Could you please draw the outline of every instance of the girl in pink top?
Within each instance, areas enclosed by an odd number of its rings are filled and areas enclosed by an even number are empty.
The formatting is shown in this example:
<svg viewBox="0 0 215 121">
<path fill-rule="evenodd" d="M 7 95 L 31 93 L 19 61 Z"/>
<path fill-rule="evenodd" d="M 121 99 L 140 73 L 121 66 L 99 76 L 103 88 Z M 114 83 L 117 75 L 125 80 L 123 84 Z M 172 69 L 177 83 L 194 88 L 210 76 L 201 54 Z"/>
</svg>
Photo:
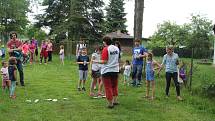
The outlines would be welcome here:
<svg viewBox="0 0 215 121">
<path fill-rule="evenodd" d="M 28 56 L 29 48 L 28 41 L 25 41 L 22 46 L 23 60 L 22 64 L 23 63 L 24 64 L 28 61 L 29 57 Z"/>
<path fill-rule="evenodd" d="M 34 59 L 35 45 L 31 39 L 31 41 L 29 45 L 30 57 L 30 63 L 31 65 Z"/>
</svg>

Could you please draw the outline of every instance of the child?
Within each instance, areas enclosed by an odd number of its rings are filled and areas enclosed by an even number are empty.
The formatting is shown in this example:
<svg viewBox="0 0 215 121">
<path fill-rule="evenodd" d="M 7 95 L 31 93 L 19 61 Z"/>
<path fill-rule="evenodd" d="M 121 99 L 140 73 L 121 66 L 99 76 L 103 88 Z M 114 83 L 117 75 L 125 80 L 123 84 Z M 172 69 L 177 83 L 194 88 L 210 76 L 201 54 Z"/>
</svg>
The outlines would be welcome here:
<svg viewBox="0 0 215 121">
<path fill-rule="evenodd" d="M 3 61 L 2 64 L 1 72 L 2 78 L 2 89 L 5 90 L 7 86 L 8 89 L 9 91 L 11 83 L 9 79 L 8 69 L 8 65 L 7 62 Z"/>
<path fill-rule="evenodd" d="M 28 41 L 25 41 L 22 46 L 23 62 L 22 62 L 24 66 L 25 62 L 26 64 L 29 58 L 28 56 L 29 48 Z"/>
<path fill-rule="evenodd" d="M 101 57 L 101 52 L 103 48 L 101 47 L 97 47 L 97 48 L 93 54 L 92 55 L 90 66 L 91 68 L 91 73 L 92 81 L 90 87 L 90 96 L 92 96 L 92 97 L 96 95 L 93 93 L 94 86 L 95 86 L 98 81 L 99 83 L 99 95 L 101 92 L 101 86 L 100 88 L 101 81 L 99 82 L 101 75 L 101 71 L 100 73 L 101 69 L 101 65 L 97 63 L 93 62 L 95 61 L 99 61 Z"/>
<path fill-rule="evenodd" d="M 126 60 L 125 64 L 123 65 L 124 71 L 123 76 L 124 74 L 124 85 L 126 85 L 126 82 L 129 82 L 129 79 L 131 71 L 131 66 L 129 60 Z"/>
<path fill-rule="evenodd" d="M 186 64 L 182 61 L 180 65 L 179 66 L 179 81 L 180 79 L 183 84 L 184 82 L 185 88 L 187 83 L 186 82 Z"/>
<path fill-rule="evenodd" d="M 17 71 L 16 66 L 17 62 L 15 57 L 10 57 L 9 60 L 9 65 L 8 70 L 9 76 L 9 80 L 11 80 L 10 96 L 10 98 L 15 99 L 16 97 L 15 93 L 16 83 L 17 78 L 16 77 L 16 69 Z"/>
<path fill-rule="evenodd" d="M 34 59 L 35 45 L 31 39 L 29 46 L 30 58 L 30 64 L 32 64 Z"/>
<path fill-rule="evenodd" d="M 4 45 L 2 45 L 1 48 L 1 57 L 3 61 L 5 58 L 6 51 Z"/>
<path fill-rule="evenodd" d="M 153 59 L 153 54 L 149 52 L 147 55 L 146 70 L 146 88 L 147 86 L 146 92 L 146 96 L 144 97 L 149 98 L 150 82 L 152 83 L 152 95 L 151 99 L 153 100 L 155 97 L 155 83 L 154 76 L 154 72 L 156 69 L 160 69 L 161 67 L 161 65 L 157 62 L 154 60 Z M 155 66 L 158 66 L 158 68 L 155 68 Z"/>
<path fill-rule="evenodd" d="M 60 45 L 60 52 L 59 52 L 61 64 L 64 65 L 64 46 L 62 45 Z"/>
<path fill-rule="evenodd" d="M 89 57 L 87 55 L 87 50 L 86 48 L 82 48 L 81 53 L 81 55 L 79 55 L 77 60 L 77 64 L 79 64 L 79 80 L 78 87 L 78 91 L 81 91 L 81 88 L 80 87 L 82 83 L 82 90 L 85 91 L 86 91 L 85 87 L 85 83 L 87 78 L 88 71 Z"/>
<path fill-rule="evenodd" d="M 46 61 L 48 55 L 47 48 L 47 44 L 45 40 L 43 40 L 41 46 L 40 59 L 40 64 L 42 64 L 42 61 L 44 57 L 44 63 L 47 64 Z"/>
</svg>

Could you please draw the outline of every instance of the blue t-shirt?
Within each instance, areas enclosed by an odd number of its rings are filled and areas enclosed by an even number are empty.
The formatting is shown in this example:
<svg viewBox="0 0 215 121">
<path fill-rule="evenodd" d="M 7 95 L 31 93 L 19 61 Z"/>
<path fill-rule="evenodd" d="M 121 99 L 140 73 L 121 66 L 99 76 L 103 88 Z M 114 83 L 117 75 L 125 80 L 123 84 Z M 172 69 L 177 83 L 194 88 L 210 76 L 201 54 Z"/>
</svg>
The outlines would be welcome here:
<svg viewBox="0 0 215 121">
<path fill-rule="evenodd" d="M 133 51 L 133 59 L 132 63 L 136 65 L 143 65 L 143 57 L 139 58 L 136 58 L 140 55 L 143 55 L 145 51 L 146 52 L 147 52 L 145 48 L 142 46 L 138 46 L 140 47 L 134 47 L 132 53 Z"/>
<path fill-rule="evenodd" d="M 79 55 L 81 56 L 78 56 L 77 62 L 89 62 L 90 61 L 88 56 L 86 55 L 82 56 L 84 55 Z M 79 64 L 79 70 L 88 70 L 88 64 Z"/>
</svg>

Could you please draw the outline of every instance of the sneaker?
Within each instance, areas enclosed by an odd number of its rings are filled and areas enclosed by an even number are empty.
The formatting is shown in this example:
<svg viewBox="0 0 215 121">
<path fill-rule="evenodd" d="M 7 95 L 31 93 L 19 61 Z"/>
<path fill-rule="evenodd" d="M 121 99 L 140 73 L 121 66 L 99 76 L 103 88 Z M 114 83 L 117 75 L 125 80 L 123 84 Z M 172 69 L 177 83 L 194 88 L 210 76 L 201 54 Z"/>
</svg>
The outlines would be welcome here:
<svg viewBox="0 0 215 121">
<path fill-rule="evenodd" d="M 86 91 L 85 87 L 82 87 L 82 90 L 85 91 Z"/>
<path fill-rule="evenodd" d="M 78 91 L 81 91 L 81 89 L 82 88 L 78 87 Z"/>
<path fill-rule="evenodd" d="M 114 105 L 109 105 L 106 107 L 110 109 L 114 108 Z"/>
<path fill-rule="evenodd" d="M 119 105 L 121 103 L 117 102 L 114 102 L 113 105 Z"/>
<path fill-rule="evenodd" d="M 177 100 L 179 101 L 183 101 L 182 97 L 181 96 L 177 96 Z"/>
<path fill-rule="evenodd" d="M 93 97 L 96 95 L 94 93 L 89 93 L 91 94 L 88 96 Z"/>
</svg>

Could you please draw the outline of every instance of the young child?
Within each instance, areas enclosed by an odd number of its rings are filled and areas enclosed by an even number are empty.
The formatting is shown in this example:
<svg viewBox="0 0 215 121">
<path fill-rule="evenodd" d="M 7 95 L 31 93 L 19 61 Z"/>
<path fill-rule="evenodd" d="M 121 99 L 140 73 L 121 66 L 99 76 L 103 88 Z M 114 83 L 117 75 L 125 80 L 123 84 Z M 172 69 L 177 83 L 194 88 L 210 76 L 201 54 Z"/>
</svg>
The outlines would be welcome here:
<svg viewBox="0 0 215 121">
<path fill-rule="evenodd" d="M 30 64 L 32 64 L 34 60 L 34 56 L 35 48 L 35 42 L 34 44 L 32 40 L 31 40 L 29 45 L 30 59 Z"/>
<path fill-rule="evenodd" d="M 93 93 L 94 87 L 94 85 L 95 87 L 97 82 L 99 82 L 99 91 L 98 89 L 100 95 L 101 91 L 101 86 L 100 88 L 101 80 L 100 83 L 99 81 L 101 78 L 101 71 L 100 73 L 101 69 L 101 65 L 97 63 L 93 62 L 95 61 L 99 61 L 101 57 L 101 52 L 103 48 L 101 47 L 97 47 L 95 51 L 92 55 L 90 66 L 91 68 L 91 73 L 92 81 L 90 87 L 90 96 L 94 97 L 96 95 Z"/>
<path fill-rule="evenodd" d="M 3 61 L 5 59 L 6 51 L 5 46 L 3 44 L 1 47 L 1 57 Z"/>
<path fill-rule="evenodd" d="M 159 69 L 161 68 L 161 65 L 157 62 L 154 60 L 153 59 L 153 54 L 149 52 L 147 55 L 146 70 L 146 93 L 145 97 L 148 98 L 149 98 L 150 82 L 152 83 L 152 95 L 151 99 L 153 100 L 155 97 L 155 86 L 154 73 L 156 69 Z M 155 67 L 155 66 L 159 66 L 156 68 Z"/>
<path fill-rule="evenodd" d="M 17 62 L 15 57 L 10 57 L 9 60 L 9 65 L 8 70 L 9 76 L 9 80 L 11 80 L 10 96 L 10 98 L 15 99 L 16 97 L 15 92 L 16 84 L 17 76 L 16 78 L 16 73 L 17 69 L 16 68 L 16 64 Z"/>
<path fill-rule="evenodd" d="M 64 46 L 62 45 L 60 45 L 60 52 L 59 52 L 61 64 L 64 65 Z"/>
<path fill-rule="evenodd" d="M 10 89 L 10 87 L 11 83 L 9 79 L 8 69 L 8 65 L 6 61 L 3 61 L 2 64 L 1 72 L 2 78 L 2 90 L 6 90 L 6 86 L 8 89 L 9 91 Z"/>
<path fill-rule="evenodd" d="M 22 46 L 23 62 L 22 60 L 23 65 L 26 64 L 29 58 L 28 54 L 29 52 L 29 48 L 28 41 L 25 41 Z"/>
<path fill-rule="evenodd" d="M 182 80 L 182 84 L 183 82 L 186 88 L 187 81 L 186 83 L 186 65 L 183 60 L 182 62 L 181 60 L 181 64 L 179 66 L 179 80 Z"/>
<path fill-rule="evenodd" d="M 126 81 L 128 84 L 129 80 L 129 79 L 131 71 L 131 66 L 129 60 L 126 60 L 124 66 L 123 64 L 124 71 L 123 76 L 124 74 L 124 85 L 126 85 Z"/>
<path fill-rule="evenodd" d="M 86 91 L 85 87 L 85 83 L 87 78 L 88 71 L 89 57 L 87 55 L 87 50 L 86 48 L 82 48 L 81 53 L 81 55 L 79 55 L 77 60 L 77 64 L 79 64 L 79 80 L 78 87 L 78 91 L 81 91 L 81 88 L 80 87 L 82 83 L 82 90 L 85 91 Z"/>
<path fill-rule="evenodd" d="M 47 49 L 47 44 L 45 40 L 43 40 L 41 46 L 40 59 L 40 64 L 42 64 L 42 61 L 44 57 L 44 63 L 47 64 L 46 62 L 48 54 Z"/>
</svg>

